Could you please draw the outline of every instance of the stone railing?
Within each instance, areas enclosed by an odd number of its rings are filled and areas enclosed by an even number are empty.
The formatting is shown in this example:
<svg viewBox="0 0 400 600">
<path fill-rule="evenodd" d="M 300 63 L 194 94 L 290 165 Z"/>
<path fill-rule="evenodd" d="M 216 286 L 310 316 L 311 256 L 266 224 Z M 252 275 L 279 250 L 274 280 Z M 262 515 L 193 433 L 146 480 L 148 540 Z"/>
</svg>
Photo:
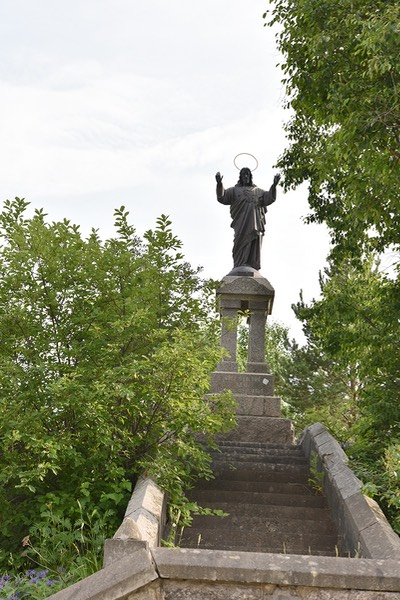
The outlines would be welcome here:
<svg viewBox="0 0 400 600">
<path fill-rule="evenodd" d="M 299 441 L 311 463 L 314 456 L 317 458 L 317 467 L 323 475 L 323 482 L 324 492 L 327 498 L 331 512 L 341 536 L 341 545 L 339 551 L 342 556 L 347 554 L 352 557 L 361 557 L 379 559 L 395 559 L 400 560 L 400 540 L 390 526 L 382 511 L 374 500 L 363 495 L 361 482 L 348 466 L 348 458 L 338 443 L 321 423 L 316 423 L 305 430 Z"/>
<path fill-rule="evenodd" d="M 111 540 L 105 540 L 104 553 L 104 565 L 106 566 L 125 556 L 128 546 L 131 551 L 142 548 L 146 549 L 159 546 L 166 519 L 166 501 L 165 494 L 157 484 L 149 477 L 141 476 L 137 482 L 126 510 L 123 521 Z"/>
<path fill-rule="evenodd" d="M 55 600 L 233 600 L 400 600 L 400 542 L 375 504 L 362 496 L 361 484 L 348 467 L 344 452 L 322 425 L 316 424 L 305 431 L 300 442 L 308 456 L 317 456 L 324 479 L 325 491 L 340 529 L 345 531 L 344 543 L 351 557 L 310 556 L 158 547 L 165 517 L 165 499 L 163 491 L 149 478 L 141 477 L 137 483 L 122 523 L 112 540 L 106 540 L 104 568 L 93 575 L 51 596 Z"/>
</svg>

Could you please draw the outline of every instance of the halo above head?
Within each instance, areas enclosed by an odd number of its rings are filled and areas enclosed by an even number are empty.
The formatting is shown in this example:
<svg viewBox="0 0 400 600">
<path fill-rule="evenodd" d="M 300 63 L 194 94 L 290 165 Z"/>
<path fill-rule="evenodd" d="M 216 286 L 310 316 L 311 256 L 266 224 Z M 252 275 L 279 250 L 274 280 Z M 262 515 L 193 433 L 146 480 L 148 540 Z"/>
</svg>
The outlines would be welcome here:
<svg viewBox="0 0 400 600">
<path fill-rule="evenodd" d="M 253 172 L 258 168 L 258 161 L 255 156 L 249 153 L 240 153 L 236 155 L 233 161 L 235 166 L 238 170 L 241 170 L 246 165 L 238 166 L 236 160 L 239 156 L 243 156 L 243 155 L 252 157 L 253 160 L 254 158 L 255 164 L 255 165 L 253 169 L 249 169 Z"/>
</svg>

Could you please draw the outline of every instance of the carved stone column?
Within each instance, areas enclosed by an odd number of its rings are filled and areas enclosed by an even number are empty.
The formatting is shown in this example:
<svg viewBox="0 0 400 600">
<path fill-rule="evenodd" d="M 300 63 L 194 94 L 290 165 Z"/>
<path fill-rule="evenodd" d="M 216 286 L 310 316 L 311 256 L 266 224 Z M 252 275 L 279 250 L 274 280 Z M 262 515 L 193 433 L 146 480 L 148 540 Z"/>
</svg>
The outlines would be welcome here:
<svg viewBox="0 0 400 600">
<path fill-rule="evenodd" d="M 267 315 L 271 314 L 274 295 L 274 289 L 268 281 L 256 272 L 256 276 L 229 276 L 224 277 L 217 292 L 222 323 L 221 347 L 225 349 L 229 355 L 224 358 L 218 366 L 217 371 L 237 372 L 237 334 L 238 312 L 243 311 L 249 311 L 249 342 L 247 371 L 251 373 L 268 373 L 268 367 L 265 361 L 265 327 Z"/>
<path fill-rule="evenodd" d="M 248 354 L 247 372 L 268 372 L 268 367 L 265 360 L 265 329 L 267 317 L 268 303 L 264 301 L 259 302 L 249 301 L 249 308 L 250 315 L 249 320 L 249 331 Z"/>
<path fill-rule="evenodd" d="M 220 311 L 222 323 L 221 340 L 221 346 L 227 354 L 217 368 L 218 371 L 222 371 L 237 372 L 237 336 L 238 314 L 241 305 L 239 300 L 228 298 L 222 298 L 220 302 Z"/>
</svg>

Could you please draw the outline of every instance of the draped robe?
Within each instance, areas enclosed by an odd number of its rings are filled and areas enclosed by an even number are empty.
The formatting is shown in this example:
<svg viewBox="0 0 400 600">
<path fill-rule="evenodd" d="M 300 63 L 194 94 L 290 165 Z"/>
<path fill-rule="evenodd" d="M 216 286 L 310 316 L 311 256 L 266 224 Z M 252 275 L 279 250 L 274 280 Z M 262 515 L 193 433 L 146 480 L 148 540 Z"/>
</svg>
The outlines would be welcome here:
<svg viewBox="0 0 400 600">
<path fill-rule="evenodd" d="M 234 267 L 245 266 L 250 266 L 257 270 L 260 270 L 261 249 L 262 241 L 265 231 L 265 215 L 267 211 L 266 207 L 273 203 L 276 199 L 276 187 L 272 185 L 269 191 L 265 191 L 254 185 L 244 185 L 238 184 L 231 188 L 225 190 L 221 184 L 219 196 L 217 190 L 217 199 L 221 204 L 230 205 L 230 212 L 232 220 L 231 226 L 234 230 L 233 259 L 234 263 Z"/>
</svg>

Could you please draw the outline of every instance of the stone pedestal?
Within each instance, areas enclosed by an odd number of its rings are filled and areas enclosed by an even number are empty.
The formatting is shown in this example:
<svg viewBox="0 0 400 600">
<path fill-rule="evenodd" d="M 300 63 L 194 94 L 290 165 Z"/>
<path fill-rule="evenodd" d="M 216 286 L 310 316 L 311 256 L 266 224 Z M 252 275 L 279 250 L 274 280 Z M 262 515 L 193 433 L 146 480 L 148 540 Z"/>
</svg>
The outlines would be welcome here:
<svg viewBox="0 0 400 600">
<path fill-rule="evenodd" d="M 275 290 L 266 278 L 250 267 L 241 267 L 235 269 L 223 279 L 217 293 L 222 322 L 221 345 L 225 352 L 225 357 L 219 364 L 217 370 L 211 374 L 211 393 L 218 393 L 227 389 L 233 392 L 236 402 L 237 428 L 224 435 L 222 439 L 243 442 L 254 442 L 284 444 L 291 444 L 294 440 L 294 433 L 290 420 L 281 418 L 280 399 L 274 396 L 274 376 L 270 373 L 265 358 L 265 329 L 267 316 L 271 314 Z M 237 373 L 237 328 L 240 312 L 244 312 L 248 316 L 249 330 L 249 339 L 246 373 Z"/>
<path fill-rule="evenodd" d="M 237 428 L 232 430 L 220 437 L 221 440 L 230 440 L 240 442 L 253 442 L 283 444 L 294 444 L 294 431 L 290 420 L 281 418 L 280 398 L 274 396 L 274 378 L 273 374 L 225 372 L 217 371 L 211 374 L 211 393 L 218 393 L 226 389 L 232 391 L 236 402 L 236 410 Z"/>
</svg>

